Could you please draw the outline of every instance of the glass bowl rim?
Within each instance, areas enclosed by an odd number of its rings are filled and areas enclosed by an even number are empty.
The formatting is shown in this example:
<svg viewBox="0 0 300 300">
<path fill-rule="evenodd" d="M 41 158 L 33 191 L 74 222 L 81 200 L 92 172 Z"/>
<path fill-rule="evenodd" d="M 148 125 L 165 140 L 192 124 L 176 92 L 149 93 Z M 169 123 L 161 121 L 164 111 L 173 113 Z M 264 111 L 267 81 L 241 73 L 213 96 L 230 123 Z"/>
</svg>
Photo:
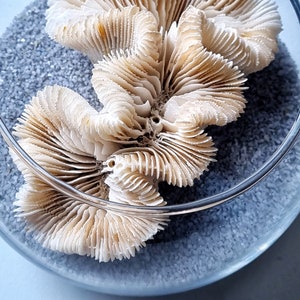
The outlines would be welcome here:
<svg viewBox="0 0 300 300">
<path fill-rule="evenodd" d="M 102 199 L 83 192 L 79 190 L 50 174 L 30 157 L 19 144 L 5 125 L 4 121 L 0 118 L 0 133 L 9 147 L 30 170 L 42 180 L 65 195 L 72 198 L 101 209 L 119 212 L 121 211 L 130 214 L 136 214 L 155 217 L 156 216 L 166 216 L 186 214 L 203 210 L 219 205 L 232 199 L 237 197 L 253 187 L 267 176 L 280 162 L 294 145 L 300 135 L 300 112 L 299 110 L 296 120 L 283 141 L 276 150 L 263 165 L 245 179 L 236 184 L 232 187 L 222 192 L 209 196 L 195 200 L 186 203 L 161 206 L 139 206 L 124 204 Z M 299 21 L 300 23 L 300 4 L 299 0 L 290 0 Z"/>
</svg>

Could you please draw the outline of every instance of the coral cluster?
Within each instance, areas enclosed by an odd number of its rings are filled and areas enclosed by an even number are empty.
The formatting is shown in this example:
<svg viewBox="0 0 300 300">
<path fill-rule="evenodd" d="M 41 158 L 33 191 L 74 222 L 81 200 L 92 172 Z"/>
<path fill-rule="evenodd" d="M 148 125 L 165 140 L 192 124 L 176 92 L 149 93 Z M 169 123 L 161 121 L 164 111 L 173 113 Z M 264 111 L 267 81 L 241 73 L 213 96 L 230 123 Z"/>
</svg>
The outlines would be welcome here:
<svg viewBox="0 0 300 300">
<path fill-rule="evenodd" d="M 206 127 L 212 125 L 222 126 L 237 119 L 244 110 L 246 102 L 243 94 L 246 75 L 264 68 L 272 61 L 277 50 L 277 36 L 281 28 L 280 18 L 273 2 L 268 0 L 113 0 L 48 0 L 46 31 L 50 37 L 65 46 L 83 52 L 93 61 L 92 83 L 103 109 L 97 111 L 82 97 L 68 88 L 57 86 L 46 87 L 31 100 L 15 128 L 15 134 L 23 148 L 48 172 L 79 190 L 103 199 L 124 204 L 143 206 L 162 206 L 166 204 L 159 193 L 158 184 L 162 181 L 181 187 L 193 184 L 208 167 L 216 152 L 212 139 L 205 131 Z M 94 207 L 70 198 L 46 184 L 16 159 L 17 164 L 25 178 L 25 183 L 17 195 L 18 214 L 26 218 L 37 239 L 46 247 L 69 254 L 74 253 L 90 256 L 100 261 L 129 258 L 169 221 L 164 217 L 138 216 Z"/>
</svg>

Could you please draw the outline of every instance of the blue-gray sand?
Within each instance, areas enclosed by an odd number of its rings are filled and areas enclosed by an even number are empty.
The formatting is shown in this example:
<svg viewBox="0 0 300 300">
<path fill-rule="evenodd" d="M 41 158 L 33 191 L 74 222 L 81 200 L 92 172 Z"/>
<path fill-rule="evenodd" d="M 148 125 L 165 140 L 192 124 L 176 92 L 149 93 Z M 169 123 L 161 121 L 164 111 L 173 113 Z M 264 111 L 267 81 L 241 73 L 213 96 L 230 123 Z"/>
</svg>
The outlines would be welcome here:
<svg viewBox="0 0 300 300">
<path fill-rule="evenodd" d="M 299 196 L 300 192 L 299 142 L 280 165 L 266 179 L 251 190 L 227 203 L 211 209 L 195 213 L 172 217 L 169 226 L 155 236 L 135 257 L 128 260 L 100 263 L 91 258 L 53 252 L 43 248 L 27 233 L 24 220 L 16 218 L 13 203 L 16 193 L 24 181 L 12 161 L 4 140 L 0 138 L 0 225 L 5 234 L 10 234 L 17 245 L 22 245 L 24 252 L 36 262 L 66 277 L 107 293 L 134 295 L 161 294 L 179 291 L 195 287 L 224 275 L 250 259 L 284 230 L 300 210 Z M 217 162 L 210 165 L 209 171 L 202 175 L 192 188 L 177 188 L 162 184 L 160 190 L 169 204 L 184 203 L 223 191 L 246 178 L 263 164 L 282 142 L 296 119 L 299 107 L 300 89 L 297 69 L 284 44 L 279 42 L 279 51 L 271 65 L 262 71 L 249 76 L 246 84 L 249 88 L 245 93 L 248 103 L 244 114 L 235 122 L 223 127 L 211 127 L 206 130 L 213 138 L 218 149 Z M 96 108 L 101 109 L 90 83 L 92 65 L 86 57 L 75 51 L 66 49 L 50 39 L 44 31 L 46 2 L 39 0 L 34 2 L 21 14 L 12 23 L 0 40 L 0 113 L 7 126 L 11 130 L 31 97 L 48 85 L 58 84 L 73 89 L 89 100 Z"/>
</svg>

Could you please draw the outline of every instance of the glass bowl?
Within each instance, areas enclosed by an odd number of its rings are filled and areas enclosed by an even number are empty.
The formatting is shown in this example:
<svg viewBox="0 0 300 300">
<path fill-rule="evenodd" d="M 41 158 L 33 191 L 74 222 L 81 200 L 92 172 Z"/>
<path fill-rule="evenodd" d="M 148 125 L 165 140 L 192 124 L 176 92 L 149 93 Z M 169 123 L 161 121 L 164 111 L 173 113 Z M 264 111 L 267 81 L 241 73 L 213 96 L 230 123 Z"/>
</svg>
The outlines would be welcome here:
<svg viewBox="0 0 300 300">
<path fill-rule="evenodd" d="M 280 35 L 279 52 L 269 67 L 248 77 L 246 97 L 248 102 L 245 114 L 235 122 L 224 127 L 208 128 L 219 150 L 217 156 L 218 162 L 211 165 L 209 170 L 191 187 L 179 189 L 162 184 L 159 189 L 169 205 L 154 208 L 121 205 L 93 197 L 74 189 L 46 172 L 28 156 L 13 138 L 11 132 L 26 103 L 44 86 L 58 83 L 72 88 L 93 102 L 94 92 L 86 83 L 90 75 L 91 66 L 88 60 L 80 54 L 61 47 L 49 39 L 43 31 L 45 1 L 35 1 L 14 19 L 2 36 L 0 51 L 2 64 L 0 76 L 1 94 L 0 104 L 1 112 L 0 130 L 3 137 L 0 147 L 1 158 L 0 195 L 0 233 L 17 250 L 35 264 L 71 282 L 86 288 L 105 293 L 121 295 L 158 295 L 175 293 L 200 287 L 218 280 L 236 271 L 253 260 L 269 247 L 288 227 L 300 212 L 300 151 L 300 146 L 297 140 L 300 130 L 299 104 L 300 100 L 300 87 L 299 76 L 300 54 L 299 25 L 300 5 L 298 0 L 281 2 L 277 0 L 284 29 Z M 91 258 L 74 255 L 67 255 L 42 248 L 31 235 L 25 234 L 26 228 L 24 221 L 15 217 L 13 202 L 15 195 L 22 183 L 22 177 L 11 160 L 6 143 L 38 176 L 66 195 L 115 211 L 124 210 L 129 214 L 141 214 L 157 216 L 170 216 L 171 220 L 165 230 L 158 233 L 135 257 L 128 260 L 100 263 Z"/>
</svg>

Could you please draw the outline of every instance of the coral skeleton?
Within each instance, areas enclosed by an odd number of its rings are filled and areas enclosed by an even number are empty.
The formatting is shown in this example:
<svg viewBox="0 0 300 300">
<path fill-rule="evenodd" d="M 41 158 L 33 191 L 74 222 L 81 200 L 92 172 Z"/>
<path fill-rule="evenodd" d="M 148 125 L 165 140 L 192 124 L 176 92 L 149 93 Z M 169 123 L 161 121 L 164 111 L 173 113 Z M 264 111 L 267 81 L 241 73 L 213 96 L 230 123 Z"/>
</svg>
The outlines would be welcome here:
<svg viewBox="0 0 300 300">
<path fill-rule="evenodd" d="M 26 107 L 15 128 L 15 132 L 20 144 L 35 161 L 52 175 L 83 192 L 105 200 L 132 206 L 158 207 L 167 205 L 159 191 L 159 183 L 164 182 L 179 187 L 192 186 L 213 161 L 217 150 L 214 146 L 213 140 L 206 132 L 206 128 L 212 125 L 223 126 L 236 120 L 244 111 L 246 100 L 243 94 L 247 75 L 264 68 L 272 61 L 277 50 L 277 36 L 281 28 L 280 18 L 273 2 L 268 0 L 208 0 L 166 1 L 152 0 L 48 0 L 46 31 L 50 37 L 62 45 L 84 53 L 93 63 L 92 85 L 103 108 L 99 111 L 90 105 L 86 99 L 68 88 L 57 85 L 46 87 L 35 96 Z M 37 238 L 45 247 L 66 253 L 90 256 L 101 262 L 132 257 L 150 239 L 167 225 L 169 219 L 163 215 L 128 214 L 125 209 L 121 212 L 95 206 L 70 198 L 41 180 L 15 157 L 16 162 L 25 179 L 25 183 L 18 192 L 16 204 L 19 217 L 24 217 Z"/>
</svg>

